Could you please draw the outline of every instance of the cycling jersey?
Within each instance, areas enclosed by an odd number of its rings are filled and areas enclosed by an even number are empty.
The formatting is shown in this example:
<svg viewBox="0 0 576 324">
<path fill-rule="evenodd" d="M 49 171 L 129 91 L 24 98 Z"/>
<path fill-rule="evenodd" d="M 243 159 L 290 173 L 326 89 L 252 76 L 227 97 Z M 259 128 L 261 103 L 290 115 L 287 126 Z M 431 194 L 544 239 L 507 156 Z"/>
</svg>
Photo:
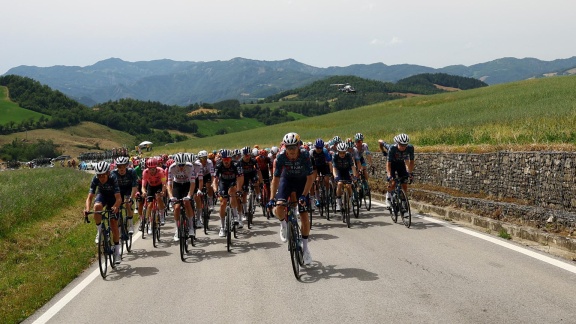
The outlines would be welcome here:
<svg viewBox="0 0 576 324">
<path fill-rule="evenodd" d="M 348 152 L 346 152 L 346 155 L 342 158 L 337 154 L 334 155 L 332 163 L 333 163 L 333 167 L 337 169 L 339 171 L 347 171 L 351 170 L 354 165 L 354 161 L 351 154 Z"/>
<path fill-rule="evenodd" d="M 216 166 L 215 171 L 215 177 L 219 178 L 219 180 L 224 181 L 231 182 L 236 181 L 237 177 L 243 176 L 242 168 L 237 161 L 231 161 L 229 167 L 226 167 L 222 161 L 219 161 Z"/>
<path fill-rule="evenodd" d="M 244 174 L 248 174 L 253 173 L 259 171 L 259 166 L 255 158 L 254 157 L 250 157 L 248 161 L 245 161 L 243 157 L 238 161 L 240 166 L 241 166 Z"/>
<path fill-rule="evenodd" d="M 166 183 L 166 175 L 164 170 L 160 167 L 156 167 L 157 172 L 153 175 L 152 175 L 149 169 L 144 170 L 142 178 L 143 182 L 143 187 L 147 189 L 147 184 L 148 185 L 152 187 L 156 187 Z"/>
<path fill-rule="evenodd" d="M 311 151 L 311 156 L 313 165 L 315 166 L 319 166 L 327 164 L 327 163 L 332 161 L 332 157 L 328 150 L 324 147 L 321 152 L 317 152 L 315 149 Z"/>
<path fill-rule="evenodd" d="M 197 174 L 200 174 L 204 176 L 208 175 L 212 175 L 213 176 L 215 171 L 214 170 L 214 165 L 212 161 L 213 160 L 208 159 L 206 160 L 206 164 L 204 167 L 199 159 L 194 162 L 194 165 L 200 169 L 199 173 Z"/>
<path fill-rule="evenodd" d="M 108 177 L 107 181 L 105 183 L 101 183 L 96 174 L 93 178 L 90 185 L 89 193 L 94 194 L 96 193 L 96 188 L 98 188 L 98 194 L 103 195 L 112 196 L 120 192 L 120 188 L 118 183 L 118 179 L 111 173 Z"/>
<path fill-rule="evenodd" d="M 313 173 L 313 168 L 309 153 L 309 152 L 304 149 L 300 149 L 300 154 L 296 160 L 292 160 L 288 159 L 285 151 L 280 152 L 277 156 L 274 166 L 274 177 L 278 177 L 299 178 L 304 178 Z"/>
<path fill-rule="evenodd" d="M 269 174 L 269 172 L 272 168 L 272 161 L 270 157 L 266 156 L 259 155 L 256 159 L 258 166 L 261 171 L 263 175 L 263 176 Z"/>
<path fill-rule="evenodd" d="M 137 177 L 136 172 L 135 170 L 131 168 L 127 168 L 125 173 L 124 175 L 120 175 L 119 171 L 117 169 L 112 171 L 114 175 L 118 180 L 118 182 L 121 192 L 127 195 L 130 195 L 131 193 L 132 188 L 137 186 Z"/>
<path fill-rule="evenodd" d="M 197 177 L 202 180 L 202 174 L 200 174 L 201 168 L 191 163 L 186 163 L 183 168 L 174 163 L 169 167 L 168 172 L 168 177 L 167 181 L 169 186 L 173 183 L 195 183 Z"/>
<path fill-rule="evenodd" d="M 407 160 L 414 160 L 414 149 L 413 145 L 409 144 L 408 145 L 404 151 L 400 151 L 397 146 L 398 145 L 393 145 L 389 147 L 388 153 L 388 157 L 387 161 L 392 163 L 399 162 L 403 162 Z"/>
</svg>

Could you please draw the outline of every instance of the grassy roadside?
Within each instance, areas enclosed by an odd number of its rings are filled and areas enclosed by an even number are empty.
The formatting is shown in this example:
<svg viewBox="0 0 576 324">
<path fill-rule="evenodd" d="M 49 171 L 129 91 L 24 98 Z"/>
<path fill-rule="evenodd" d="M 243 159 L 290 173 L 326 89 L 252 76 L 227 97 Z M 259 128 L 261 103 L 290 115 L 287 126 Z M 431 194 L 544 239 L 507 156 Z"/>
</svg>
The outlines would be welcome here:
<svg viewBox="0 0 576 324">
<path fill-rule="evenodd" d="M 81 214 L 91 174 L 65 168 L 47 168 L 4 172 L 0 173 L 0 222 L 3 226 L 0 230 L 0 316 L 2 323 L 16 323 L 22 321 L 44 304 L 89 266 L 94 257 L 95 251 L 93 240 L 94 227 L 83 224 Z"/>
</svg>

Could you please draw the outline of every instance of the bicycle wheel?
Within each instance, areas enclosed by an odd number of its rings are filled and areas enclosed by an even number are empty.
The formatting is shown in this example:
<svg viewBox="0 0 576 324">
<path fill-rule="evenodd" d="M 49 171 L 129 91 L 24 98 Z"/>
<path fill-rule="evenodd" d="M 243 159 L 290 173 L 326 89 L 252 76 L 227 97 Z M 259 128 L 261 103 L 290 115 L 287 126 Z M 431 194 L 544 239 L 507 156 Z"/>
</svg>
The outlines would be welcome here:
<svg viewBox="0 0 576 324">
<path fill-rule="evenodd" d="M 156 247 L 158 246 L 159 238 L 159 231 L 158 216 L 158 212 L 157 210 L 153 210 L 152 213 L 152 229 L 153 243 L 153 247 L 157 248 Z"/>
<path fill-rule="evenodd" d="M 231 247 L 232 229 L 233 223 L 231 219 L 231 217 L 232 217 L 230 208 L 227 208 L 225 219 L 225 224 L 226 226 L 225 231 L 226 229 L 227 244 L 227 248 L 228 252 L 231 252 Z"/>
<path fill-rule="evenodd" d="M 297 280 L 301 279 L 300 278 L 299 273 L 300 269 L 300 265 L 298 253 L 297 238 L 297 231 L 290 221 L 288 224 L 289 227 L 288 232 L 288 242 L 291 260 L 293 272 Z"/>
<path fill-rule="evenodd" d="M 353 213 L 355 218 L 359 218 L 360 202 L 359 195 L 355 186 L 353 188 L 352 201 L 351 208 L 352 206 Z"/>
<path fill-rule="evenodd" d="M 391 205 L 390 209 L 391 217 L 394 223 L 397 223 L 398 214 L 397 199 L 398 201 L 397 197 L 396 192 L 392 192 L 391 197 L 390 205 Z"/>
<path fill-rule="evenodd" d="M 119 246 L 120 248 L 120 256 L 122 260 L 124 250 L 124 246 L 127 239 L 128 239 L 128 235 L 126 225 L 126 218 L 124 214 L 124 209 L 120 209 L 120 214 L 117 220 L 118 222 L 118 226 L 120 238 Z"/>
<path fill-rule="evenodd" d="M 142 217 L 140 221 L 140 227 L 141 235 L 142 239 L 145 239 L 145 234 L 147 234 L 146 218 L 145 214 L 147 213 L 143 212 L 144 216 L 140 215 L 140 217 Z"/>
<path fill-rule="evenodd" d="M 364 189 L 363 188 L 364 194 L 363 198 L 364 202 L 364 205 L 367 211 L 370 211 L 371 207 L 371 194 L 369 185 L 365 179 L 362 184 Z"/>
<path fill-rule="evenodd" d="M 246 215 L 247 219 L 247 224 L 249 229 L 251 229 L 252 225 L 253 218 L 253 214 L 255 207 L 254 201 L 255 199 L 254 192 L 250 191 L 250 192 L 248 195 L 248 210 Z"/>
<path fill-rule="evenodd" d="M 208 200 L 206 196 L 206 194 L 203 203 L 203 207 L 202 212 L 203 224 L 204 232 L 207 236 L 208 235 L 209 225 L 210 215 L 210 211 L 208 205 Z"/>
<path fill-rule="evenodd" d="M 104 229 L 102 229 L 99 236 L 98 249 L 98 253 L 99 267 L 102 278 L 106 278 L 107 269 L 108 263 L 107 246 L 109 243 L 109 241 L 107 245 L 105 238 L 104 231 Z"/>
<path fill-rule="evenodd" d="M 402 211 L 402 219 L 404 224 L 408 229 L 411 225 L 411 213 L 409 200 L 407 196 L 403 190 L 402 189 L 401 196 L 402 194 L 401 201 L 401 205 L 400 207 Z"/>
<path fill-rule="evenodd" d="M 269 200 L 268 194 L 268 190 L 266 185 L 264 185 L 261 189 L 261 198 L 260 205 L 262 209 L 263 216 L 266 216 L 268 220 L 269 218 L 269 217 L 266 204 Z"/>
<path fill-rule="evenodd" d="M 179 247 L 180 253 L 181 261 L 185 261 L 185 255 L 187 252 L 187 243 L 185 239 L 184 238 L 186 234 L 184 230 L 184 222 L 180 221 L 180 223 L 178 226 Z"/>
<path fill-rule="evenodd" d="M 127 232 L 128 238 L 125 242 L 127 252 L 130 253 L 131 251 L 133 236 L 134 235 Z M 126 219 L 125 222 L 125 227 L 127 230 L 128 226 L 128 219 Z"/>
</svg>

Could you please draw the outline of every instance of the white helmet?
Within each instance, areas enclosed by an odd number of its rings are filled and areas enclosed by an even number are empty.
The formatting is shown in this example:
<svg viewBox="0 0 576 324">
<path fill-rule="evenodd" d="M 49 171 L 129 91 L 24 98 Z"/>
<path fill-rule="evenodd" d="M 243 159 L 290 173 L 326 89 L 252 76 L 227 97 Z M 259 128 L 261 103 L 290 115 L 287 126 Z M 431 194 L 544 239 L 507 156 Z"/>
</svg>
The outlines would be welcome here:
<svg viewBox="0 0 576 324">
<path fill-rule="evenodd" d="M 346 152 L 348 148 L 348 146 L 345 142 L 341 142 L 337 144 L 337 151 L 340 152 Z"/>
<path fill-rule="evenodd" d="M 95 168 L 95 173 L 98 174 L 103 174 L 107 173 L 110 169 L 110 165 L 109 163 L 104 161 L 99 161 Z"/>
<path fill-rule="evenodd" d="M 206 159 L 208 155 L 207 151 L 203 150 L 199 152 L 197 157 L 200 158 L 206 157 Z"/>
<path fill-rule="evenodd" d="M 272 154 L 277 154 L 279 150 L 279 148 L 275 146 L 273 146 L 270 151 Z"/>
<path fill-rule="evenodd" d="M 394 139 L 395 143 L 403 145 L 407 145 L 409 142 L 409 138 L 407 134 L 402 133 L 395 136 Z"/>
<path fill-rule="evenodd" d="M 129 161 L 128 157 L 123 156 L 119 156 L 121 157 L 116 158 L 116 165 L 121 165 L 128 164 L 129 162 Z"/>
<path fill-rule="evenodd" d="M 186 163 L 184 153 L 178 153 L 174 155 L 173 159 L 175 164 L 182 164 Z"/>
<path fill-rule="evenodd" d="M 284 136 L 283 141 L 286 146 L 294 145 L 298 145 L 300 140 L 300 136 L 296 133 L 293 132 L 289 133 L 288 133 Z"/>
<path fill-rule="evenodd" d="M 254 157 L 258 156 L 259 151 L 258 148 L 253 148 L 252 150 L 252 154 Z"/>
</svg>

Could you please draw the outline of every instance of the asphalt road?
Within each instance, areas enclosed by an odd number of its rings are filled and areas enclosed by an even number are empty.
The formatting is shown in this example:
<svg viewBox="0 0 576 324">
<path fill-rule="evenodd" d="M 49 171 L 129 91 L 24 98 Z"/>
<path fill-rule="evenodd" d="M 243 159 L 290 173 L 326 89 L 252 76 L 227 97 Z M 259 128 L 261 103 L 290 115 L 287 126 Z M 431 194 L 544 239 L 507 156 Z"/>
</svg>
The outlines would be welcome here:
<svg viewBox="0 0 576 324">
<path fill-rule="evenodd" d="M 422 216 L 413 217 L 413 225 L 409 229 L 394 223 L 381 205 L 374 204 L 370 213 L 363 210 L 350 229 L 338 219 L 329 221 L 315 217 L 309 246 L 314 260 L 313 264 L 303 269 L 300 282 L 293 276 L 287 246 L 278 239 L 279 221 L 267 220 L 258 212 L 253 230 L 243 228 L 230 253 L 226 251 L 225 240 L 218 237 L 216 225 L 208 236 L 199 231 L 199 240 L 185 261 L 181 262 L 177 242 L 172 242 L 174 227 L 171 217 L 163 230 L 163 241 L 158 248 L 153 248 L 151 237 L 144 239 L 136 234 L 132 253 L 125 255 L 121 265 L 103 281 L 96 263 L 24 323 L 184 323 L 301 323 L 311 321 L 315 323 L 570 323 L 576 323 L 576 298 L 573 293 L 576 282 L 576 267 L 570 263 L 498 238 Z"/>
</svg>

